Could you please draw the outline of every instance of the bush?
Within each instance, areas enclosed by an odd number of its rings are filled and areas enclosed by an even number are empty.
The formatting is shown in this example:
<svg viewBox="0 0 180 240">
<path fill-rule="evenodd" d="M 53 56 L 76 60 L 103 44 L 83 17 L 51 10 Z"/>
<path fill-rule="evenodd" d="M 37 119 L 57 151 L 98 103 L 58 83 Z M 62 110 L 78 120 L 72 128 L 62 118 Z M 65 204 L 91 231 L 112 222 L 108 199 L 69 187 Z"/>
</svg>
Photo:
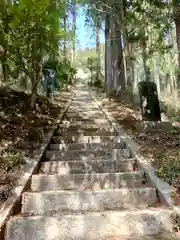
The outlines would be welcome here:
<svg viewBox="0 0 180 240">
<path fill-rule="evenodd" d="M 160 160 L 156 166 L 156 172 L 159 177 L 164 179 L 164 180 L 170 184 L 175 184 L 177 180 L 178 182 L 180 179 L 179 180 L 180 167 L 180 163 L 179 159 L 171 157 L 164 155 L 166 156 L 163 156 L 161 160 Z"/>
<path fill-rule="evenodd" d="M 77 71 L 76 70 L 76 69 L 72 67 L 70 63 L 66 63 L 57 61 L 48 61 L 44 63 L 43 68 L 43 74 L 45 71 L 44 69 L 52 69 L 56 71 L 56 75 L 55 88 L 59 88 L 60 84 L 60 83 L 67 84 L 73 84 L 73 80 Z"/>
</svg>

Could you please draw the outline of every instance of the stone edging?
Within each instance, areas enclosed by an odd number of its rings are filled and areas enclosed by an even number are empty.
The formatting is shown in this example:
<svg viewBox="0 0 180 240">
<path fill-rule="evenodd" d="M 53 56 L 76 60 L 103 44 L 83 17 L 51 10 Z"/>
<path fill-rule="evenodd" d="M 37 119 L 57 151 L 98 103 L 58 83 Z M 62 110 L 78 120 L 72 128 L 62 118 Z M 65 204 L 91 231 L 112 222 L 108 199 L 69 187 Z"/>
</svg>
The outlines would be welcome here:
<svg viewBox="0 0 180 240">
<path fill-rule="evenodd" d="M 33 158 L 26 157 L 28 158 L 24 159 L 26 160 L 26 164 L 22 167 L 19 179 L 15 187 L 14 187 L 12 196 L 7 199 L 4 203 L 0 209 L 0 239 L 4 239 L 6 223 L 10 216 L 19 213 L 21 208 L 21 196 L 23 192 L 27 190 L 30 186 L 30 181 L 32 176 L 36 171 L 39 165 L 39 163 L 54 133 L 57 128 L 58 124 L 57 124 L 53 126 L 53 127 L 46 136 L 44 141 L 39 148 L 39 149 L 35 150 L 33 154 Z M 60 121 L 65 113 L 68 109 L 75 95 L 76 94 L 72 93 L 70 100 L 67 105 L 59 116 L 59 121 Z"/>
<path fill-rule="evenodd" d="M 180 207 L 175 205 L 173 200 L 172 197 L 173 188 L 171 186 L 161 179 L 157 177 L 156 173 L 155 175 L 155 170 L 147 160 L 138 154 L 138 150 L 140 147 L 137 143 L 128 136 L 122 126 L 119 125 L 119 124 L 114 117 L 101 106 L 99 102 L 92 93 L 90 90 L 90 93 L 92 97 L 95 101 L 99 108 L 102 110 L 110 124 L 113 126 L 118 135 L 125 143 L 127 147 L 130 151 L 131 152 L 131 156 L 137 159 L 138 164 L 140 167 L 145 173 L 151 185 L 157 189 L 160 200 L 165 204 L 172 209 L 175 214 L 180 218 Z"/>
</svg>

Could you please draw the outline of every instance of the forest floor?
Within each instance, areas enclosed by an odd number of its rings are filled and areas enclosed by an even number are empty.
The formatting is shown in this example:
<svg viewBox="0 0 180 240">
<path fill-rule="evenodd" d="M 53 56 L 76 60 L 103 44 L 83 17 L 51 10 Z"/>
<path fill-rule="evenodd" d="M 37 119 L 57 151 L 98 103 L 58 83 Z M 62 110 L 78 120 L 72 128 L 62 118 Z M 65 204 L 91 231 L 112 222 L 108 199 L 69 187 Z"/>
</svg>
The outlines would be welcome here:
<svg viewBox="0 0 180 240">
<path fill-rule="evenodd" d="M 124 102 L 117 99 L 110 99 L 100 92 L 99 93 L 96 89 L 95 93 L 102 106 L 106 111 L 110 112 L 113 117 L 117 120 L 119 124 L 123 126 L 129 136 L 137 142 L 140 147 L 140 154 L 150 161 L 153 167 L 155 167 L 157 175 L 162 178 L 167 182 L 174 187 L 174 192 L 173 197 L 177 205 L 180 205 L 180 126 L 180 122 L 175 124 L 179 126 L 174 127 L 169 131 L 161 131 L 145 132 L 142 128 L 141 121 L 139 116 L 141 115 L 140 110 L 134 109 L 129 105 Z"/>
<path fill-rule="evenodd" d="M 1 87 L 0 90 L 0 205 L 11 195 L 11 191 L 16 182 L 20 172 L 20 168 L 24 163 L 24 157 L 27 156 L 29 157 L 32 156 L 33 150 L 37 149 L 42 142 L 44 137 L 48 131 L 52 128 L 53 124 L 57 121 L 58 115 L 63 111 L 64 107 L 68 101 L 71 94 L 70 92 L 62 92 L 62 94 L 52 101 L 49 101 L 46 97 L 38 96 L 37 99 L 36 109 L 34 112 L 30 107 L 30 96 L 27 94 L 22 92 L 18 92 L 9 88 Z"/>
</svg>

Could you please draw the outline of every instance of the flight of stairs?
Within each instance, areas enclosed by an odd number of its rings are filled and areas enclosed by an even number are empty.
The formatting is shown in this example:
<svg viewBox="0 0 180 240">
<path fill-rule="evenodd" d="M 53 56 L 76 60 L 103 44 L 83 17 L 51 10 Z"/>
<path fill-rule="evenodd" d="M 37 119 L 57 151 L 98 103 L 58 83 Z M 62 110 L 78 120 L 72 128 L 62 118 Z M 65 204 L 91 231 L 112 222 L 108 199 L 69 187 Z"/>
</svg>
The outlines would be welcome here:
<svg viewBox="0 0 180 240">
<path fill-rule="evenodd" d="M 79 89 L 75 98 L 65 117 L 64 122 L 65 128 L 60 127 L 53 138 L 45 154 L 38 173 L 32 176 L 31 187 L 31 191 L 24 193 L 22 199 L 22 208 L 21 215 L 15 216 L 10 219 L 7 225 L 6 240 L 91 240 L 121 240 L 129 239 L 134 240 L 138 239 L 145 240 L 162 239 L 160 240 L 174 239 L 173 228 L 172 214 L 171 210 L 160 205 L 155 188 L 151 187 L 147 182 L 143 172 L 142 173 L 138 167 L 136 159 L 131 158 L 129 150 L 125 149 L 125 144 L 121 142 L 101 111 L 96 105 L 87 91 Z"/>
</svg>

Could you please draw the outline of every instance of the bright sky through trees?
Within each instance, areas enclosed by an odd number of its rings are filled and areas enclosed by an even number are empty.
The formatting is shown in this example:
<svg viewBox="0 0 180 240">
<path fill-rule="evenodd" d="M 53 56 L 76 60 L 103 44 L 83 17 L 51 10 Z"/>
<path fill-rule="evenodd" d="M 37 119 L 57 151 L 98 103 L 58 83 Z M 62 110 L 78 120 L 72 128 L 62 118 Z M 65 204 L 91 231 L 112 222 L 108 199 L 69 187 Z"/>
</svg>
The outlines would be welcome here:
<svg viewBox="0 0 180 240">
<path fill-rule="evenodd" d="M 96 42 L 95 41 L 95 33 L 93 33 L 93 29 L 90 27 L 86 27 L 85 24 L 85 12 L 84 7 L 79 7 L 77 13 L 77 28 L 76 35 L 78 43 L 77 44 L 77 49 L 81 48 L 85 49 L 83 48 L 89 47 L 87 48 L 95 47 Z M 103 31 L 101 31 L 100 38 L 101 43 L 105 42 L 104 41 L 104 35 Z"/>
</svg>

